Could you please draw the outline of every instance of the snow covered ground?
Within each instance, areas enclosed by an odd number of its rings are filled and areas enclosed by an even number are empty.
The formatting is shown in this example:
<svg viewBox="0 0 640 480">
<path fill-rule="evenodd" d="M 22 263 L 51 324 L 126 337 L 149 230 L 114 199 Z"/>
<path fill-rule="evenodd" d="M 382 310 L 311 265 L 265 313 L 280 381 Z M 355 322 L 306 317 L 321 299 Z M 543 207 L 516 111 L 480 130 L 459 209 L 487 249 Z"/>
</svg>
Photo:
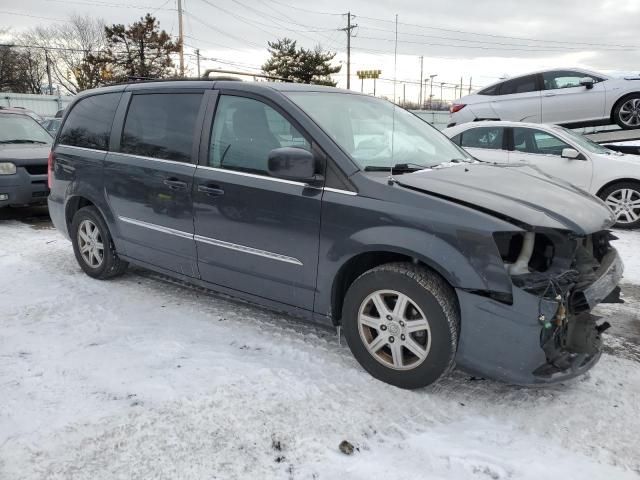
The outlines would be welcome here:
<svg viewBox="0 0 640 480">
<path fill-rule="evenodd" d="M 419 391 L 403 391 L 374 380 L 359 367 L 344 344 L 338 345 L 334 333 L 166 279 L 142 270 L 134 270 L 118 280 L 102 282 L 90 279 L 78 269 L 69 243 L 54 230 L 11 221 L 0 224 L 0 479 L 283 479 L 564 479 L 623 479 L 640 477 L 640 370 L 638 362 L 616 353 L 622 338 L 609 336 L 610 351 L 588 375 L 563 385 L 538 389 L 525 389 L 473 378 L 458 370 L 436 386 Z M 629 292 L 640 284 L 640 232 L 621 232 L 617 244 L 626 260 Z M 341 454 L 337 446 L 346 439 L 358 448 L 352 456 Z M 624 306 L 637 317 L 640 297 Z"/>
</svg>

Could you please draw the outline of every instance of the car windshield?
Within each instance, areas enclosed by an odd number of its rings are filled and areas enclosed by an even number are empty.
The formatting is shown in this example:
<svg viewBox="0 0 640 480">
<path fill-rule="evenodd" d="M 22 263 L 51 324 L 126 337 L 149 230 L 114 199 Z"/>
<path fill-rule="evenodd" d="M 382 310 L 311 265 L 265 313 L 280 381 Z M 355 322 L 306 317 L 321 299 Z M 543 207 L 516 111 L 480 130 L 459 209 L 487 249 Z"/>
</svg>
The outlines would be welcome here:
<svg viewBox="0 0 640 480">
<path fill-rule="evenodd" d="M 52 143 L 52 137 L 43 127 L 30 117 L 25 115 L 11 114 L 0 115 L 0 144 L 21 143 L 27 143 L 48 144 Z"/>
<path fill-rule="evenodd" d="M 333 92 L 288 92 L 287 95 L 311 117 L 356 163 L 363 170 L 385 170 L 402 165 L 402 170 L 428 168 L 451 162 L 473 161 L 469 154 L 454 144 L 437 130 L 411 113 L 387 101 L 362 95 Z"/>
<path fill-rule="evenodd" d="M 561 131 L 565 134 L 580 147 L 592 153 L 599 154 L 605 154 L 609 155 L 614 153 L 613 151 L 602 146 L 592 141 L 580 134 L 576 132 L 560 126 L 555 126 L 554 128 Z"/>
</svg>

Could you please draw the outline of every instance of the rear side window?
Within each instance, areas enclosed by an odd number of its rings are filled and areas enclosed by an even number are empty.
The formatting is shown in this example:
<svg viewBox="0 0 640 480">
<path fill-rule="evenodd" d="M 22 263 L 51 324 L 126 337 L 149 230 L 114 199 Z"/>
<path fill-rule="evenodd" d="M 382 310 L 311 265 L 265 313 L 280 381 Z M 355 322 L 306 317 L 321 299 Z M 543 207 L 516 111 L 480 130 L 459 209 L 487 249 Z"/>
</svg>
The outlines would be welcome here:
<svg viewBox="0 0 640 480">
<path fill-rule="evenodd" d="M 108 150 L 111 128 L 116 110 L 121 96 L 120 92 L 90 96 L 81 100 L 73 107 L 66 120 L 60 133 L 59 143 L 66 145 L 102 150 Z"/>
<path fill-rule="evenodd" d="M 123 129 L 120 152 L 149 157 L 190 163 L 193 144 L 195 126 L 202 99 L 202 93 L 160 93 L 156 94 L 140 94 L 132 96 Z"/>
<path fill-rule="evenodd" d="M 473 148 L 492 149 L 499 150 L 503 148 L 503 135 L 504 129 L 501 127 L 482 127 L 478 128 L 474 128 L 466 131 L 461 134 L 461 147 Z"/>
<path fill-rule="evenodd" d="M 499 95 L 504 95 L 522 93 L 526 93 L 535 91 L 539 90 L 537 84 L 537 75 L 530 75 L 521 77 L 506 81 L 500 85 Z"/>
<path fill-rule="evenodd" d="M 489 96 L 498 94 L 498 90 L 501 84 L 497 84 L 486 88 L 478 92 L 477 94 L 481 95 L 485 95 Z"/>
</svg>

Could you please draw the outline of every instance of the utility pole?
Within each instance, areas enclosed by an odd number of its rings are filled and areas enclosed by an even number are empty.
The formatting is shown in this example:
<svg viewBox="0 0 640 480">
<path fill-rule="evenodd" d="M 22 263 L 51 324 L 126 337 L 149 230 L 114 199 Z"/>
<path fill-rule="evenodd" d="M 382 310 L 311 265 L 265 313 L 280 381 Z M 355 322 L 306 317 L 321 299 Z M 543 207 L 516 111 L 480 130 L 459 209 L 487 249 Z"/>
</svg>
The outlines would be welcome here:
<svg viewBox="0 0 640 480">
<path fill-rule="evenodd" d="M 463 78 L 461 75 L 460 88 L 460 95 L 462 98 L 463 94 Z"/>
<path fill-rule="evenodd" d="M 423 56 L 420 56 L 420 81 L 419 102 L 419 109 L 421 109 L 422 108 L 423 90 L 422 86 L 423 82 Z"/>
<path fill-rule="evenodd" d="M 403 83 L 403 105 L 401 106 L 405 107 L 406 105 L 406 83 Z"/>
<path fill-rule="evenodd" d="M 347 13 L 347 25 L 344 29 L 338 29 L 346 32 L 347 36 L 347 89 L 350 89 L 350 70 L 351 64 L 350 59 L 352 30 L 358 26 L 357 24 L 351 24 L 351 20 L 352 16 L 349 10 Z"/>
<path fill-rule="evenodd" d="M 200 67 L 200 50 L 196 48 L 197 69 L 197 75 L 199 79 L 201 74 Z"/>
<path fill-rule="evenodd" d="M 46 69 L 48 81 L 48 94 L 53 95 L 52 79 L 51 74 L 50 59 L 48 54 L 48 50 L 45 49 L 45 53 Z"/>
<path fill-rule="evenodd" d="M 180 72 L 180 76 L 184 78 L 184 47 L 183 24 L 183 19 L 182 0 L 177 0 L 178 14 L 179 39 L 180 45 L 180 52 L 179 50 L 180 60 L 179 64 Z"/>
<path fill-rule="evenodd" d="M 430 76 L 430 88 L 429 105 L 430 109 L 432 108 L 433 90 L 433 88 L 434 78 L 437 77 L 437 74 L 433 74 L 431 75 Z"/>
<path fill-rule="evenodd" d="M 468 94 L 471 94 L 472 88 L 472 77 L 470 77 L 469 82 L 469 87 Z"/>
<path fill-rule="evenodd" d="M 440 107 L 442 106 L 443 102 L 443 90 L 444 82 L 441 82 L 440 85 Z"/>
</svg>

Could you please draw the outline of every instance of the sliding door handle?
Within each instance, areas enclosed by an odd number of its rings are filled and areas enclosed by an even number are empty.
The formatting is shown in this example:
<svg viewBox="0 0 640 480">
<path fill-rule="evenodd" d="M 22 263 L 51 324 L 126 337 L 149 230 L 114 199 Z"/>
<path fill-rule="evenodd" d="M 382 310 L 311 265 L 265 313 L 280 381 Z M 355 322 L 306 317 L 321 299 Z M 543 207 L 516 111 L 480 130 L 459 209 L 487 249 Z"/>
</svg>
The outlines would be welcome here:
<svg viewBox="0 0 640 480">
<path fill-rule="evenodd" d="M 187 183 L 176 178 L 168 178 L 163 181 L 164 185 L 168 186 L 171 190 L 186 190 L 187 188 Z"/>
</svg>

